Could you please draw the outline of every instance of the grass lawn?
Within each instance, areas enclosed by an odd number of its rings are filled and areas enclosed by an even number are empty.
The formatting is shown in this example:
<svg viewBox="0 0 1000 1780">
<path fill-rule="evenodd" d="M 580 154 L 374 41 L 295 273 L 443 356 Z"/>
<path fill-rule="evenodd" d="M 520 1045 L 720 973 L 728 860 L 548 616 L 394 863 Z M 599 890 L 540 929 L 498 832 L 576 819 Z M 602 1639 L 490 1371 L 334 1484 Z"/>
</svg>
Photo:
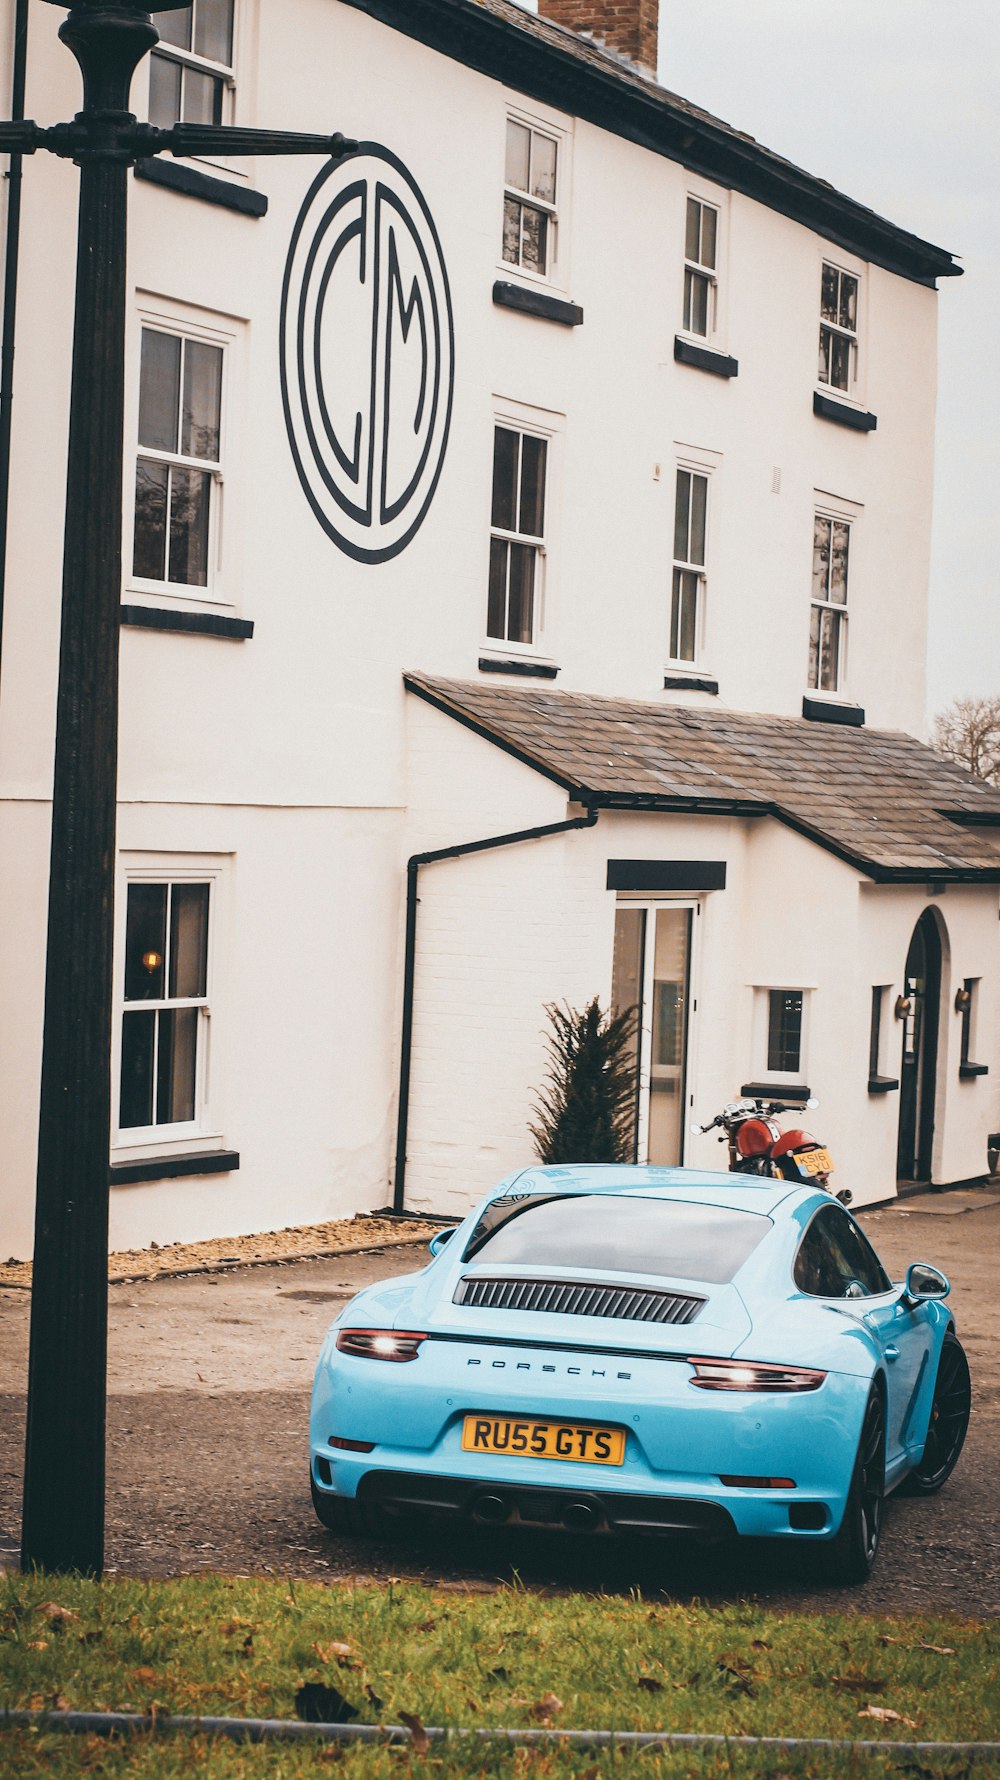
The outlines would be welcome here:
<svg viewBox="0 0 1000 1780">
<path fill-rule="evenodd" d="M 315 1683 L 338 1690 L 365 1723 L 401 1723 L 409 1713 L 426 1725 L 646 1729 L 761 1735 L 959 1741 L 1000 1740 L 1000 1626 L 953 1619 L 791 1615 L 764 1611 L 749 1603 L 712 1609 L 653 1599 L 572 1595 L 549 1599 L 508 1586 L 486 1595 L 397 1583 L 350 1586 L 205 1576 L 158 1582 L 11 1577 L 0 1579 L 0 1706 L 295 1718 L 298 1689 Z M 384 1747 L 241 1746 L 202 1737 L 103 1738 L 0 1729 L 0 1772 L 6 1776 L 116 1775 L 294 1778 L 339 1769 L 345 1780 L 425 1769 L 429 1775 L 576 1776 L 592 1780 L 613 1772 L 660 1776 L 908 1775 L 910 1780 L 966 1774 L 967 1762 L 803 1753 L 586 1751 L 432 1744 L 428 1752 Z"/>
</svg>

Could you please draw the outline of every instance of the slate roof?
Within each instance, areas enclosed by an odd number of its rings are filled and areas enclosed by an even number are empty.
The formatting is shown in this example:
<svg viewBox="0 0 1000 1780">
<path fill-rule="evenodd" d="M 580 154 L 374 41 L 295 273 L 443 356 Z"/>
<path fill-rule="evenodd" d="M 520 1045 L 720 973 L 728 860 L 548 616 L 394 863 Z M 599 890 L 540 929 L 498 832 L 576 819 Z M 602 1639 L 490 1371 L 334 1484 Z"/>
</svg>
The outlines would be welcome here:
<svg viewBox="0 0 1000 1780">
<path fill-rule="evenodd" d="M 591 39 L 527 11 L 514 0 L 341 0 L 345 4 L 518 91 L 594 123 L 752 197 L 892 271 L 932 286 L 938 277 L 962 275 L 950 253 L 901 228 L 691 102 L 667 90 L 620 55 Z"/>
<path fill-rule="evenodd" d="M 600 697 L 552 689 L 456 681 L 412 673 L 405 676 L 406 688 L 565 788 L 572 799 L 590 807 L 774 817 L 877 881 L 1000 881 L 1000 790 L 984 784 L 906 734 L 765 715 Z"/>
</svg>

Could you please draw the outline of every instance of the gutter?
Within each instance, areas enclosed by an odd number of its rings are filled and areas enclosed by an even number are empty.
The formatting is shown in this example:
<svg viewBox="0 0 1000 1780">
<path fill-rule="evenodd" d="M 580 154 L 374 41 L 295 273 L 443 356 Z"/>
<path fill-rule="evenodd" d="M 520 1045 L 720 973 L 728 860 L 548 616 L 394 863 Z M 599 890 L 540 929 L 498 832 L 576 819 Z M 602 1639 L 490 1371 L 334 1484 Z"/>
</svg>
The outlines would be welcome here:
<svg viewBox="0 0 1000 1780">
<path fill-rule="evenodd" d="M 0 338 L 0 661 L 2 657 L 2 638 L 7 549 L 10 481 L 14 360 L 23 155 L 11 152 L 6 178 L 8 182 L 3 301 L 3 323 Z M 11 120 L 24 120 L 28 16 L 28 0 L 16 0 L 14 26 L 12 77 Z"/>
<path fill-rule="evenodd" d="M 400 1065 L 393 1212 L 401 1216 L 405 1210 L 405 1179 L 411 1064 L 418 895 L 418 873 L 422 866 L 475 853 L 567 833 L 574 830 L 593 827 L 598 821 L 598 810 L 589 808 L 586 815 L 523 830 L 468 842 L 411 856 L 407 864 L 407 899 Z"/>
<path fill-rule="evenodd" d="M 963 275 L 949 252 L 898 226 L 719 119 L 635 73 L 577 33 L 529 15 L 529 23 L 495 13 L 476 0 L 342 0 L 352 8 L 507 87 L 566 111 L 753 199 L 892 272 L 933 289 L 937 278 Z"/>
</svg>

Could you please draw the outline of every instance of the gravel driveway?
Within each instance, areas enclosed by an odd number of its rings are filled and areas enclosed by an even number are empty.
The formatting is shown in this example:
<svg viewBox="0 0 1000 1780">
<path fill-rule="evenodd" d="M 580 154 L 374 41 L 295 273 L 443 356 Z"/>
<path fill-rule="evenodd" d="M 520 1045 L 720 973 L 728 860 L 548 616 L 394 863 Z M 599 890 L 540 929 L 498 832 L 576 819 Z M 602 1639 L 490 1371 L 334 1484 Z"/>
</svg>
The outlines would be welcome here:
<svg viewBox="0 0 1000 1780">
<path fill-rule="evenodd" d="M 485 1532 L 428 1531 L 401 1544 L 333 1538 L 315 1522 L 308 1497 L 306 1431 L 311 1372 L 323 1332 L 343 1302 L 364 1283 L 425 1264 L 424 1245 L 112 1287 L 110 1316 L 107 1569 L 155 1577 L 202 1569 L 315 1577 L 412 1575 L 476 1589 L 516 1572 L 527 1586 L 619 1591 L 635 1586 L 716 1601 L 751 1594 L 771 1606 L 897 1612 L 938 1607 L 961 1615 L 990 1616 L 1000 1611 L 1000 1527 L 996 1483 L 1000 1402 L 1000 1318 L 995 1281 L 1000 1250 L 1000 1193 L 983 1191 L 920 1198 L 862 1217 L 866 1227 L 894 1279 L 916 1258 L 938 1262 L 953 1280 L 952 1303 L 973 1371 L 975 1419 L 953 1480 L 937 1498 L 890 1501 L 882 1554 L 873 1580 L 861 1591 L 821 1589 L 804 1575 L 800 1550 L 681 1551 L 658 1545 Z M 27 1293 L 0 1289 L 0 1563 L 17 1561 L 28 1313 Z"/>
</svg>

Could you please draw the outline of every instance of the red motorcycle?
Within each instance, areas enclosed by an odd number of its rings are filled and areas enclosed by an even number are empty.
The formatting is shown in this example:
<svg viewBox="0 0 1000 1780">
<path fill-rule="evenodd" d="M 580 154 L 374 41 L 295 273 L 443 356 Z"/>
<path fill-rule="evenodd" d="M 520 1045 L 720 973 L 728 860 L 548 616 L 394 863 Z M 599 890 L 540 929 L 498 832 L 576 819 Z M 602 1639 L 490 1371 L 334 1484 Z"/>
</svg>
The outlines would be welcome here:
<svg viewBox="0 0 1000 1780">
<path fill-rule="evenodd" d="M 703 1125 L 692 1124 L 693 1134 L 702 1134 L 721 1126 L 719 1142 L 727 1142 L 730 1172 L 783 1179 L 822 1187 L 847 1205 L 853 1197 L 847 1188 L 835 1193 L 828 1180 L 835 1167 L 828 1149 L 800 1126 L 782 1130 L 776 1121 L 778 1114 L 802 1110 L 780 1102 L 746 1098 L 726 1105 L 714 1119 Z M 809 1109 L 816 1108 L 818 1101 L 812 1097 L 804 1105 Z"/>
</svg>

